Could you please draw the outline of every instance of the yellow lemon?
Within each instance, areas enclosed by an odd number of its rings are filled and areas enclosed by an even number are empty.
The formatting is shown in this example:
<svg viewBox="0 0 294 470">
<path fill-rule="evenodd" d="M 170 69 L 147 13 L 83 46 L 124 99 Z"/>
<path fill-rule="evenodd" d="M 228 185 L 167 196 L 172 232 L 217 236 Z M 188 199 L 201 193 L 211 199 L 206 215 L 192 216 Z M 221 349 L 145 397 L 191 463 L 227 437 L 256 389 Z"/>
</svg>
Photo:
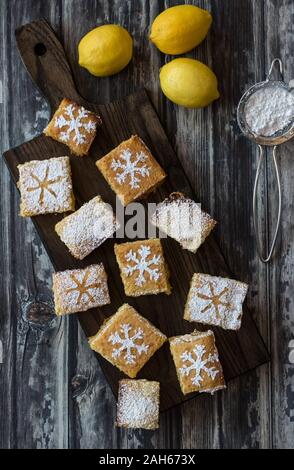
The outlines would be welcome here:
<svg viewBox="0 0 294 470">
<path fill-rule="evenodd" d="M 156 17 L 152 25 L 149 39 L 154 43 L 161 52 L 174 55 L 181 54 L 189 51 L 202 42 L 206 35 L 210 27 L 212 20 L 210 13 L 205 10 L 192 5 L 178 5 L 165 10 Z"/>
<path fill-rule="evenodd" d="M 121 71 L 130 61 L 132 57 L 133 47 L 133 41 L 128 31 L 119 25 L 110 24 L 108 25 L 103 25 L 92 30 L 81 39 L 78 49 L 79 55 L 79 64 L 86 69 L 92 74 L 99 77 L 107 76 L 115 74 Z"/>
<path fill-rule="evenodd" d="M 185 58 L 177 58 L 163 66 L 160 71 L 160 83 L 162 91 L 170 100 L 179 105 L 191 108 L 196 108 L 205 107 L 220 96 L 217 87 L 217 78 L 210 68 L 201 62 L 193 59 Z"/>
</svg>

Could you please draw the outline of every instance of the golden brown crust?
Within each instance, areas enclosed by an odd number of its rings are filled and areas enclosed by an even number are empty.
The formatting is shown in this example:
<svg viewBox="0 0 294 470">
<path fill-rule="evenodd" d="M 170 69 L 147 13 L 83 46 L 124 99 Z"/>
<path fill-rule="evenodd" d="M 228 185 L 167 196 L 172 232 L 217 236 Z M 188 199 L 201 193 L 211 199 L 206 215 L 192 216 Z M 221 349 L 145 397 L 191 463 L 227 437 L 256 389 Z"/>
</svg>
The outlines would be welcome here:
<svg viewBox="0 0 294 470">
<path fill-rule="evenodd" d="M 134 297 L 144 295 L 164 293 L 171 294 L 171 287 L 169 283 L 169 272 L 167 264 L 165 260 L 163 250 L 160 239 L 150 239 L 148 240 L 141 240 L 119 244 L 115 244 L 114 249 L 121 276 L 123 282 L 126 295 Z M 150 263 L 148 267 L 149 271 L 139 272 L 144 267 L 140 263 L 143 259 Z"/>
<path fill-rule="evenodd" d="M 116 194 L 124 206 L 132 202 L 143 198 L 152 191 L 154 191 L 163 181 L 167 175 L 157 162 L 144 142 L 136 135 L 122 143 L 95 163 L 112 189 Z M 122 177 L 124 170 L 120 165 L 127 165 L 127 161 L 124 159 L 123 152 L 127 152 L 132 164 L 136 161 L 139 155 L 143 158 L 136 163 L 136 167 L 140 169 L 134 175 L 138 182 L 134 182 L 129 173 Z"/>
<path fill-rule="evenodd" d="M 57 141 L 67 145 L 74 154 L 78 156 L 82 156 L 87 155 L 89 150 L 96 135 L 97 127 L 102 123 L 100 116 L 87 110 L 70 99 L 64 98 L 61 102 L 52 119 L 44 130 L 45 135 L 52 138 Z M 78 132 L 74 129 L 70 130 L 69 125 L 70 121 L 72 121 L 72 117 L 75 119 L 79 119 L 79 127 Z M 70 108 L 70 115 L 68 111 Z"/>
<path fill-rule="evenodd" d="M 215 343 L 215 338 L 213 333 L 210 329 L 206 332 L 195 331 L 191 334 L 173 337 L 169 339 L 171 352 L 175 365 L 178 378 L 183 394 L 187 394 L 193 392 L 204 392 L 213 393 L 218 390 L 225 388 L 225 382 L 222 367 L 218 357 L 218 352 Z"/>
<path fill-rule="evenodd" d="M 138 313 L 134 308 L 127 304 L 123 304 L 116 313 L 105 321 L 95 336 L 89 338 L 89 344 L 92 349 L 100 354 L 107 360 L 131 378 L 134 378 L 140 370 L 157 350 L 159 349 L 166 340 L 166 336 L 162 333 L 147 320 Z M 130 350 L 124 340 L 128 338 L 133 338 L 133 345 Z"/>
</svg>

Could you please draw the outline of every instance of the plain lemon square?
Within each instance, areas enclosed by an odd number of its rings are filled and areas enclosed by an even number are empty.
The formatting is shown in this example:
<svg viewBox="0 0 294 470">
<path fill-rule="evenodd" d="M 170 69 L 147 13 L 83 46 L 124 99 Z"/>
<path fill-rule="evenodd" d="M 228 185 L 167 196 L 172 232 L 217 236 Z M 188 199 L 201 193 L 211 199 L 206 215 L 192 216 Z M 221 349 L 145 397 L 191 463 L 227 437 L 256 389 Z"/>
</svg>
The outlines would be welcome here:
<svg viewBox="0 0 294 470">
<path fill-rule="evenodd" d="M 129 428 L 156 429 L 159 427 L 159 411 L 160 389 L 160 385 L 158 381 L 124 379 L 119 381 L 119 385 L 117 409 L 117 414 L 116 425 L 119 427 Z"/>
<path fill-rule="evenodd" d="M 119 227 L 119 223 L 116 219 L 111 206 L 103 201 L 99 195 L 83 205 L 76 211 L 65 218 L 55 225 L 55 230 L 61 240 L 67 247 L 72 255 L 78 259 L 83 259 L 95 249 L 99 247 L 105 240 L 112 236 Z"/>
<path fill-rule="evenodd" d="M 201 209 L 200 204 L 185 196 L 181 192 L 171 193 L 168 197 L 158 204 L 155 211 L 151 217 L 151 223 L 158 228 L 164 233 L 177 241 L 183 248 L 195 253 L 208 236 L 215 226 L 216 222 L 210 215 Z"/>
</svg>

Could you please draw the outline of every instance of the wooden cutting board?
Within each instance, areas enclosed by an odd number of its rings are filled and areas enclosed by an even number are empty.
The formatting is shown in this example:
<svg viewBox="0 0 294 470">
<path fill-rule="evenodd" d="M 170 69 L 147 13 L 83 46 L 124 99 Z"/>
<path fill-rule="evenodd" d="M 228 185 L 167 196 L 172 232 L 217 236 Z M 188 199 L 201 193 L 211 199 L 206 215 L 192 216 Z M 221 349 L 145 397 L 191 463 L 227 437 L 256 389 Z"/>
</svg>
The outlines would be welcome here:
<svg viewBox="0 0 294 470">
<path fill-rule="evenodd" d="M 187 178 L 176 155 L 170 145 L 156 113 L 144 89 L 116 102 L 105 105 L 96 105 L 85 101 L 77 92 L 63 48 L 47 21 L 41 20 L 21 27 L 16 32 L 17 43 L 24 63 L 33 79 L 49 102 L 53 113 L 63 97 L 70 98 L 90 109 L 99 113 L 103 121 L 88 157 L 82 158 L 70 155 L 74 189 L 78 207 L 99 193 L 104 200 L 115 206 L 115 196 L 95 165 L 96 160 L 133 134 L 137 134 L 144 140 L 168 175 L 165 184 L 148 198 L 148 202 L 159 202 L 170 193 L 174 191 L 181 191 L 198 201 L 197 195 L 193 194 Z M 163 240 L 165 254 L 171 273 L 172 294 L 168 296 L 164 295 L 129 298 L 125 296 L 113 250 L 114 240 L 108 240 L 83 261 L 75 260 L 54 232 L 54 226 L 64 215 L 34 216 L 33 221 L 55 269 L 79 268 L 102 261 L 108 274 L 111 299 L 111 305 L 79 314 L 78 318 L 86 335 L 90 336 L 96 333 L 104 319 L 115 312 L 122 303 L 128 302 L 169 337 L 190 332 L 196 327 L 203 330 L 204 326 L 190 323 L 183 320 L 183 310 L 191 277 L 194 272 L 200 272 L 232 277 L 212 234 L 205 242 L 195 255 L 184 250 L 171 238 Z M 226 380 L 229 380 L 268 361 L 270 356 L 248 310 L 245 305 L 242 328 L 237 333 L 214 328 L 215 335 Z M 140 372 L 138 377 L 161 381 L 161 409 L 165 410 L 196 395 L 182 396 L 167 344 L 157 352 Z M 40 160 L 69 154 L 69 148 L 42 135 L 5 153 L 4 157 L 13 178 L 17 183 L 18 175 L 17 165 L 32 160 Z M 118 381 L 124 375 L 102 358 L 96 355 L 114 393 L 117 393 Z"/>
</svg>

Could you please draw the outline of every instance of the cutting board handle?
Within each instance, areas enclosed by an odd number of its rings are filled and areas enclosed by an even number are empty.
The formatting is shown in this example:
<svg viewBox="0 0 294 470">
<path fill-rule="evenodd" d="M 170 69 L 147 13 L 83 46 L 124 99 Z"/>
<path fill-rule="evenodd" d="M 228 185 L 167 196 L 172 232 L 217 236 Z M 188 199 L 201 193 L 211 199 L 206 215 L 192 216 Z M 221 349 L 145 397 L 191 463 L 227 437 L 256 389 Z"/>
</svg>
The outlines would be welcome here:
<svg viewBox="0 0 294 470">
<path fill-rule="evenodd" d="M 65 52 L 55 33 L 46 20 L 38 20 L 22 26 L 16 30 L 16 40 L 23 61 L 32 78 L 50 104 L 52 112 L 56 110 L 62 98 L 66 97 L 78 102 L 82 100 L 76 89 L 71 70 L 65 54 Z"/>
</svg>

